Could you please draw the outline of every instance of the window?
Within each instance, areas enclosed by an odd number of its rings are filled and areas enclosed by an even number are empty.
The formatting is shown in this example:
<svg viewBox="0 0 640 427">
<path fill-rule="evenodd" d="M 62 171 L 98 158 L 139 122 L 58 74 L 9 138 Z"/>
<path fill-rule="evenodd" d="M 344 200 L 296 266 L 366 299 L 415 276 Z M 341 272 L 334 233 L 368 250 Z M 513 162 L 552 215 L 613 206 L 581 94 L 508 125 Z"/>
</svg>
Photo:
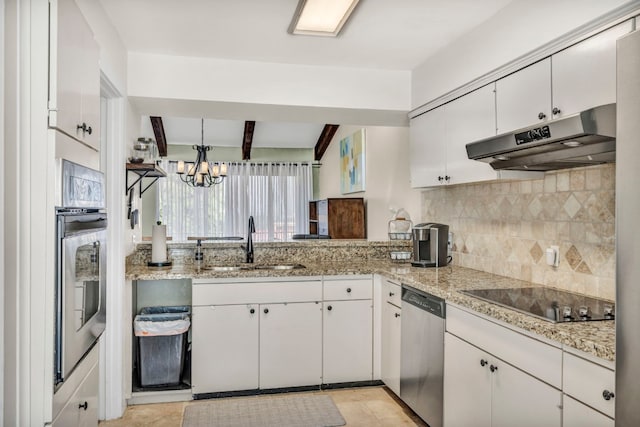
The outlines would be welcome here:
<svg viewBox="0 0 640 427">
<path fill-rule="evenodd" d="M 295 163 L 230 163 L 228 169 L 228 175 L 222 184 L 206 188 L 194 188 L 182 182 L 176 173 L 177 163 L 164 160 L 160 166 L 167 172 L 167 177 L 158 181 L 158 216 L 163 223 L 167 225 L 167 233 L 175 241 L 186 241 L 188 237 L 221 237 L 246 236 L 248 217 L 254 216 L 256 230 L 254 241 L 289 241 L 294 233 L 307 233 L 308 203 L 312 195 L 312 182 L 311 165 Z"/>
</svg>

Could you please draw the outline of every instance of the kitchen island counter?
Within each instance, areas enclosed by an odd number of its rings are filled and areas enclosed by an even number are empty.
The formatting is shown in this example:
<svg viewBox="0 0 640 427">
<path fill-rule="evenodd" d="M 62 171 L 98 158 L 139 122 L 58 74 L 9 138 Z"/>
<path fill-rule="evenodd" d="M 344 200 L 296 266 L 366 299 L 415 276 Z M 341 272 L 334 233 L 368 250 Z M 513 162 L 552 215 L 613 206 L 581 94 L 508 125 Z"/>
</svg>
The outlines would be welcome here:
<svg viewBox="0 0 640 427">
<path fill-rule="evenodd" d="M 424 269 L 382 260 L 369 260 L 356 262 L 304 262 L 305 268 L 286 270 L 255 269 L 231 271 L 216 271 L 199 267 L 194 264 L 187 264 L 161 268 L 138 265 L 127 265 L 126 280 L 195 279 L 207 279 L 277 277 L 378 274 L 443 298 L 450 304 L 455 304 L 486 316 L 508 327 L 514 327 L 555 342 L 567 347 L 579 350 L 609 361 L 615 361 L 615 321 L 608 321 L 553 323 L 463 294 L 459 291 L 470 289 L 507 288 L 541 286 L 528 282 L 461 267 L 452 266 Z"/>
</svg>

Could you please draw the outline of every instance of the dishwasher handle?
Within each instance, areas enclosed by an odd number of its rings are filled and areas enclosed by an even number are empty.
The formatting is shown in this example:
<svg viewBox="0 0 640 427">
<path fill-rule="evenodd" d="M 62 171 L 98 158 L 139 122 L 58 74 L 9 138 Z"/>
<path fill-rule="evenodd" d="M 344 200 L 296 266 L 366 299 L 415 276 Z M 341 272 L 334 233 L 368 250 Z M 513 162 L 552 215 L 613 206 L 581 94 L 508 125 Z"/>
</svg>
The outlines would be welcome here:
<svg viewBox="0 0 640 427">
<path fill-rule="evenodd" d="M 445 308 L 445 300 L 439 297 L 415 289 L 403 284 L 402 287 L 402 300 L 403 302 L 414 306 L 422 310 L 444 319 L 446 317 Z"/>
</svg>

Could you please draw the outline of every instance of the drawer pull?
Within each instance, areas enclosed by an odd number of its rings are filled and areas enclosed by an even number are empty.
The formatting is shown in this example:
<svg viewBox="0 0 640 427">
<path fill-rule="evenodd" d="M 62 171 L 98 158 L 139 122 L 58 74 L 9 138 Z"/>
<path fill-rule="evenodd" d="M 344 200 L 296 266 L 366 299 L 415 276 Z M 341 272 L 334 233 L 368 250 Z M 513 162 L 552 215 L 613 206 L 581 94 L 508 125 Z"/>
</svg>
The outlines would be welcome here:
<svg viewBox="0 0 640 427">
<path fill-rule="evenodd" d="M 270 309 L 266 308 L 263 310 L 264 314 L 268 314 L 269 312 L 269 310 Z"/>
<path fill-rule="evenodd" d="M 351 288 L 347 288 L 346 291 L 347 293 L 351 293 L 352 289 L 351 291 Z"/>
<path fill-rule="evenodd" d="M 84 401 L 84 403 L 79 404 L 78 408 L 80 409 L 84 409 L 86 411 L 88 408 L 88 402 L 86 401 Z"/>
<path fill-rule="evenodd" d="M 255 313 L 255 309 L 253 308 L 250 309 L 250 314 L 254 314 Z"/>
<path fill-rule="evenodd" d="M 615 397 L 614 393 L 609 391 L 610 390 L 604 390 L 602 394 L 603 398 L 608 401 L 614 398 Z"/>
<path fill-rule="evenodd" d="M 332 310 L 332 306 L 330 304 L 327 308 L 328 311 L 331 311 Z"/>
</svg>

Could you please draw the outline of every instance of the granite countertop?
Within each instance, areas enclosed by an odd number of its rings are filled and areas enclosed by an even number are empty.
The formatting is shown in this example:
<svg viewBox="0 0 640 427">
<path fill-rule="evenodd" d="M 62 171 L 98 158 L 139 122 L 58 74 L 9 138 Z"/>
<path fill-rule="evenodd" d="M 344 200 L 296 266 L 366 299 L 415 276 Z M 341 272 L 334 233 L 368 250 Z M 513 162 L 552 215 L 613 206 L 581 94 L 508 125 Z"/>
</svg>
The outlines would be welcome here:
<svg viewBox="0 0 640 427">
<path fill-rule="evenodd" d="M 468 289 L 506 288 L 540 286 L 531 283 L 466 268 L 452 266 L 437 268 L 416 268 L 406 264 L 399 264 L 383 260 L 371 260 L 359 262 L 312 262 L 304 263 L 306 268 L 287 270 L 246 270 L 222 272 L 203 269 L 193 265 L 178 265 L 170 267 L 158 268 L 136 265 L 127 265 L 126 280 L 155 280 L 159 279 L 269 277 L 369 274 L 376 273 L 445 299 L 449 303 L 453 303 L 485 315 L 507 324 L 541 336 L 569 347 L 583 351 L 609 361 L 615 360 L 615 322 L 609 321 L 554 323 L 471 297 L 458 291 Z"/>
</svg>

